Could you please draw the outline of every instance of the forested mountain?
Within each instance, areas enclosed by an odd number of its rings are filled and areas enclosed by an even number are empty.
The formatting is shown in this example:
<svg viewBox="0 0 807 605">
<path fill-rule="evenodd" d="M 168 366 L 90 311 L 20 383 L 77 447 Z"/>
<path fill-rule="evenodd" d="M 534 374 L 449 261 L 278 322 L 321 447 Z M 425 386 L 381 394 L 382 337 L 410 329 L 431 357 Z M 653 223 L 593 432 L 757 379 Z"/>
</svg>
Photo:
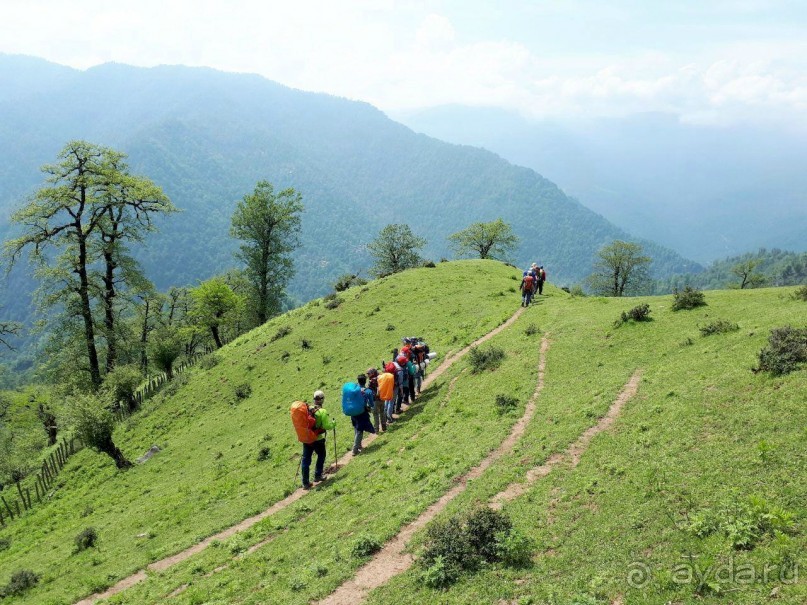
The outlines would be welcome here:
<svg viewBox="0 0 807 605">
<path fill-rule="evenodd" d="M 43 181 L 38 167 L 53 160 L 67 140 L 81 138 L 128 153 L 132 171 L 149 177 L 161 186 L 183 213 L 161 221 L 158 232 L 137 254 L 158 288 L 192 283 L 235 266 L 232 252 L 236 244 L 227 234 L 234 203 L 264 178 L 279 188 L 293 187 L 302 193 L 305 206 L 301 246 L 296 255 L 297 275 L 291 286 L 292 295 L 303 300 L 324 293 L 337 274 L 366 270 L 370 263 L 365 246 L 386 223 L 405 222 L 428 240 L 427 257 L 449 256 L 445 237 L 475 221 L 503 217 L 523 240 L 513 260 L 522 265 L 536 259 L 547 266 L 552 282 L 576 283 L 589 272 L 595 251 L 606 242 L 630 236 L 566 195 L 558 187 L 530 169 L 518 167 L 485 150 L 449 144 L 413 132 L 368 104 L 290 89 L 255 75 L 224 73 L 205 68 L 166 66 L 148 69 L 108 63 L 82 72 L 26 57 L 0 56 L 0 207 L 3 237 L 8 236 L 8 215 Z M 657 277 L 700 268 L 663 247 L 647 243 L 646 250 L 654 259 Z M 31 289 L 24 271 L 18 269 L 5 293 L 5 315 L 20 318 L 24 291 Z"/>
<path fill-rule="evenodd" d="M 702 263 L 744 253 L 762 247 L 807 251 L 807 172 L 803 167 L 807 146 L 807 132 L 796 125 L 750 124 L 716 126 L 681 122 L 677 115 L 656 113 L 639 114 L 627 117 L 577 120 L 530 120 L 504 109 L 445 106 L 394 116 L 415 130 L 455 143 L 482 146 L 519 165 L 528 166 L 560 184 L 565 191 L 622 228 L 672 248 Z"/>
<path fill-rule="evenodd" d="M 710 290 L 740 287 L 743 275 L 753 278 L 749 287 L 776 286 L 785 286 L 807 284 L 807 253 L 798 253 L 774 249 L 768 250 L 763 248 L 757 251 L 716 261 L 709 265 L 704 271 L 697 274 L 676 275 L 657 281 L 654 285 L 654 293 L 667 293 L 688 285 Z"/>
</svg>

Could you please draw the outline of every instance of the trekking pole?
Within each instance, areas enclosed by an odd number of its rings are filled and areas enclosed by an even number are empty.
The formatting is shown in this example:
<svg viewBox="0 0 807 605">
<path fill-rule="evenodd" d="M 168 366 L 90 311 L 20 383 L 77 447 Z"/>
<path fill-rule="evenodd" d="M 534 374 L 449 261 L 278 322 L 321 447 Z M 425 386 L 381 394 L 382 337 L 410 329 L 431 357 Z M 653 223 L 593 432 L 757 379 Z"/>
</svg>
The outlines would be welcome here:
<svg viewBox="0 0 807 605">
<path fill-rule="evenodd" d="M 336 436 L 336 427 L 335 425 L 333 430 L 334 442 L 334 449 L 335 467 L 335 471 L 338 470 L 338 452 Z"/>
<path fill-rule="evenodd" d="M 294 480 L 295 485 L 301 469 L 302 459 L 302 455 L 297 466 L 295 475 Z"/>
</svg>

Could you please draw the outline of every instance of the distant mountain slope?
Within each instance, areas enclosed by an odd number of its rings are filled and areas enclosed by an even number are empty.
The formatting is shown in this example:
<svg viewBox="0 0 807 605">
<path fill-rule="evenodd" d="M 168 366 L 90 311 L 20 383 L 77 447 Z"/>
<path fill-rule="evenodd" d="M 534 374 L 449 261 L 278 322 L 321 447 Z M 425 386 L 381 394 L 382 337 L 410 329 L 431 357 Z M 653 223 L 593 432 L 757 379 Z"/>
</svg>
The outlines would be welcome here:
<svg viewBox="0 0 807 605">
<path fill-rule="evenodd" d="M 674 115 L 644 114 L 623 118 L 566 121 L 545 120 L 534 122 L 501 109 L 445 106 L 394 116 L 413 129 L 450 142 L 482 146 L 502 155 L 509 161 L 535 169 L 560 184 L 566 192 L 626 230 L 666 245 L 701 263 L 763 247 L 807 251 L 807 174 L 803 159 L 807 153 L 807 131 L 749 125 L 717 127 L 681 123 Z"/>
<path fill-rule="evenodd" d="M 504 217 L 523 239 L 515 259 L 521 265 L 536 259 L 548 266 L 551 281 L 576 282 L 588 273 L 594 252 L 607 241 L 630 236 L 566 195 L 557 186 L 529 169 L 517 167 L 487 151 L 444 143 L 415 133 L 367 104 L 290 89 L 254 75 L 224 73 L 204 68 L 162 67 L 147 69 L 108 64 L 81 72 L 26 58 L 0 56 L 0 88 L 16 91 L 0 102 L 0 211 L 4 216 L 41 182 L 39 165 L 52 161 L 67 139 L 83 138 L 127 152 L 133 169 L 156 180 L 185 214 L 168 219 L 139 254 L 159 288 L 192 282 L 233 266 L 233 242 L 227 235 L 233 205 L 263 177 L 280 187 L 292 186 L 302 192 L 306 210 L 303 222 L 303 244 L 296 256 L 298 274 L 291 288 L 294 295 L 305 299 L 324 293 L 337 274 L 365 269 L 371 264 L 364 247 L 387 222 L 405 222 L 428 239 L 427 257 L 448 256 L 446 236 L 474 221 Z M 648 244 L 659 277 L 699 267 L 659 246 Z"/>
</svg>

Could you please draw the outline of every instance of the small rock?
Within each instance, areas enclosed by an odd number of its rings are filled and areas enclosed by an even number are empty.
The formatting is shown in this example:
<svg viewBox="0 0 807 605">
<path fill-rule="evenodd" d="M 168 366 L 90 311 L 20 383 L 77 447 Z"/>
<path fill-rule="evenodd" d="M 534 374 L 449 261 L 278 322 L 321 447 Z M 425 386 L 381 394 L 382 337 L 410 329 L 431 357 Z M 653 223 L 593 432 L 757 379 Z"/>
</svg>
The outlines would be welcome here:
<svg viewBox="0 0 807 605">
<path fill-rule="evenodd" d="M 157 445 L 152 445 L 146 453 L 135 461 L 139 464 L 144 463 L 149 460 L 152 456 L 162 449 Z"/>
</svg>

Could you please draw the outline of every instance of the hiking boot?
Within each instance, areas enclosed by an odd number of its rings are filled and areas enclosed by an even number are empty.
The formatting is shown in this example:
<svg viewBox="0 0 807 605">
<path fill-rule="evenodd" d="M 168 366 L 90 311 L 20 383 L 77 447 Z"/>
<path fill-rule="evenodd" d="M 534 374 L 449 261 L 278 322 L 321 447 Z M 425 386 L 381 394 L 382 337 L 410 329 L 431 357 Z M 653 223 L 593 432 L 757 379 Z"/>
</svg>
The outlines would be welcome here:
<svg viewBox="0 0 807 605">
<path fill-rule="evenodd" d="M 314 482 L 317 483 L 323 482 L 325 479 L 325 477 L 323 476 L 315 476 L 314 478 Z"/>
<path fill-rule="evenodd" d="M 304 484 L 302 485 L 302 489 L 308 491 L 312 489 L 312 485 L 310 483 L 308 484 Z"/>
</svg>

